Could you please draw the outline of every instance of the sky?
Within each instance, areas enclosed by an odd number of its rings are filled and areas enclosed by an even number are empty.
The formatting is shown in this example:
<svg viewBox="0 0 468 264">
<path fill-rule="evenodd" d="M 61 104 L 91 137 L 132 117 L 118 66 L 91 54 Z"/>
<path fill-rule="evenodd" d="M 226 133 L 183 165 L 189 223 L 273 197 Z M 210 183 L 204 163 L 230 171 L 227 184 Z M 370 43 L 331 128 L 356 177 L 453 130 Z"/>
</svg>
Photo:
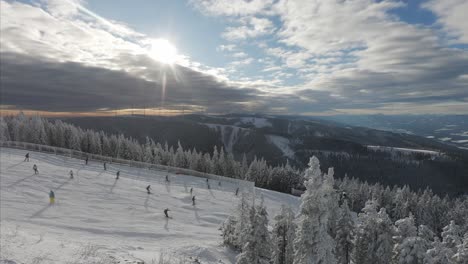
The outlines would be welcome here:
<svg viewBox="0 0 468 264">
<path fill-rule="evenodd" d="M 468 0 L 395 1 L 391 0 L 247 0 L 150 0 L 86 0 L 1 1 L 0 6 L 1 108 L 4 113 L 13 110 L 29 110 L 44 113 L 122 113 L 126 109 L 146 109 L 147 113 L 178 111 L 220 114 L 229 113 L 257 113 L 287 115 L 380 114 L 468 114 L 468 24 L 465 17 L 468 12 Z"/>
</svg>

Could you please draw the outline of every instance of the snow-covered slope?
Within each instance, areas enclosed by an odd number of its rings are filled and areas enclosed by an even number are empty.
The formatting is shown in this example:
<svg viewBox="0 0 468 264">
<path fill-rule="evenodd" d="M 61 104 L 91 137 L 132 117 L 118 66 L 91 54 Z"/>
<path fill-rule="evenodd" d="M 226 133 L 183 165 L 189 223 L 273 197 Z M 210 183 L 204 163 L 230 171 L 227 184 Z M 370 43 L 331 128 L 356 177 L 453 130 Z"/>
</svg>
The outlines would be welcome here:
<svg viewBox="0 0 468 264">
<path fill-rule="evenodd" d="M 273 135 L 266 135 L 267 138 L 269 142 L 273 143 L 276 147 L 282 151 L 283 155 L 289 158 L 293 159 L 295 154 L 295 151 L 291 149 L 289 139 L 286 138 L 281 136 Z"/>
<path fill-rule="evenodd" d="M 103 263 L 139 263 L 157 260 L 161 252 L 186 258 L 197 257 L 204 263 L 232 263 L 235 259 L 235 253 L 221 246 L 220 232 L 218 228 L 236 205 L 239 198 L 234 195 L 236 186 L 222 181 L 221 186 L 212 181 L 210 190 L 206 188 L 205 179 L 182 175 L 169 175 L 170 183 L 165 183 L 166 172 L 158 172 L 122 166 L 108 165 L 108 170 L 104 171 L 101 163 L 91 161 L 86 167 L 83 161 L 54 155 L 31 152 L 31 162 L 23 162 L 25 151 L 2 148 L 0 159 L 1 164 L 0 177 L 1 196 L 0 202 L 1 240 L 0 259 L 8 263 L 96 263 L 102 260 L 108 261 Z M 281 204 L 289 204 L 297 211 L 298 199 L 292 196 L 261 189 L 256 189 L 257 196 L 263 194 L 271 218 L 278 212 Z M 53 189 L 56 196 L 56 205 L 49 206 L 47 193 Z M 193 186 L 197 204 L 193 207 L 189 190 Z M 165 219 L 163 212 L 164 208 L 169 208 L 172 219 Z M 33 164 L 37 164 L 40 174 L 34 175 L 32 169 Z M 145 188 L 150 183 L 154 194 L 148 195 Z M 115 173 L 117 169 L 121 171 L 120 179 L 115 181 Z M 69 170 L 74 170 L 75 179 L 70 179 Z"/>
</svg>

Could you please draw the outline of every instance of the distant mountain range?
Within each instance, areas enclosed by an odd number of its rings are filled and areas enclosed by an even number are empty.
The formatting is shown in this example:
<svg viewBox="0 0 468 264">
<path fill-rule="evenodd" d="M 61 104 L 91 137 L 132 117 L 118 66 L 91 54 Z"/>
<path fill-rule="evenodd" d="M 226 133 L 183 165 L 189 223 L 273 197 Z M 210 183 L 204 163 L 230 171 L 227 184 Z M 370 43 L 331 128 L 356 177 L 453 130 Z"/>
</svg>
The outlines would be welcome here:
<svg viewBox="0 0 468 264">
<path fill-rule="evenodd" d="M 432 121 L 439 124 L 394 117 L 388 119 L 392 122 L 370 116 L 351 117 L 347 119 L 340 116 L 321 118 L 299 117 L 279 117 L 275 116 L 230 114 L 221 116 L 189 115 L 172 117 L 144 116 L 92 117 L 68 118 L 64 120 L 87 129 L 102 130 L 109 133 L 121 133 L 139 140 L 143 142 L 146 136 L 150 137 L 159 142 L 176 146 L 179 139 L 184 148 L 195 148 L 200 151 L 211 152 L 214 146 L 223 146 L 225 151 L 233 153 L 239 160 L 244 152 L 250 160 L 256 156 L 265 158 L 271 165 L 282 164 L 288 160 L 293 165 L 303 168 L 312 154 L 320 157 L 324 167 L 334 166 L 338 176 L 348 175 L 372 182 L 379 182 L 391 184 L 409 184 L 416 188 L 423 188 L 429 186 L 434 189 L 454 193 L 460 192 L 460 186 L 468 186 L 468 154 L 468 150 L 460 149 L 460 145 L 451 144 L 438 138 L 447 136 L 438 133 L 437 127 L 443 128 L 450 124 L 458 130 L 449 130 L 454 134 L 461 134 L 467 121 L 453 117 L 445 121 Z M 385 129 L 381 130 L 364 127 L 365 125 Z M 435 135 L 433 140 L 429 135 Z"/>
<path fill-rule="evenodd" d="M 412 134 L 434 139 L 439 141 L 466 149 L 468 149 L 468 115 L 351 115 L 335 115 L 337 116 L 320 117 L 320 119 L 339 122 L 345 124 L 395 132 Z"/>
</svg>

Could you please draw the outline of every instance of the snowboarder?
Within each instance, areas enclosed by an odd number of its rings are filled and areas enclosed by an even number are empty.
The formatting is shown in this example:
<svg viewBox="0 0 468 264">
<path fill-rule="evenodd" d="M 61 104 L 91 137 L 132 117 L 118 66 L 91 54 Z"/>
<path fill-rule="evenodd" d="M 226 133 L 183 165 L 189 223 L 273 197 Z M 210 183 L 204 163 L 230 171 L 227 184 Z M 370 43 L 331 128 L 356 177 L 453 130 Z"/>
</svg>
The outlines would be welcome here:
<svg viewBox="0 0 468 264">
<path fill-rule="evenodd" d="M 38 172 L 39 174 L 38 169 L 36 164 L 33 165 L 34 174 L 38 174 Z"/>
<path fill-rule="evenodd" d="M 85 165 L 88 165 L 88 162 L 89 158 L 90 157 L 86 156 L 85 161 Z"/>
<path fill-rule="evenodd" d="M 29 162 L 29 153 L 26 153 L 25 158 L 24 162 L 25 161 Z"/>
<path fill-rule="evenodd" d="M 168 214 L 168 211 L 170 211 L 167 207 L 164 211 L 164 213 L 166 217 L 166 218 L 170 218 Z"/>
<path fill-rule="evenodd" d="M 165 178 L 165 179 L 167 183 L 170 182 L 167 174 Z"/>
<path fill-rule="evenodd" d="M 192 196 L 193 191 L 193 187 L 191 187 L 190 189 L 190 193 Z"/>
<path fill-rule="evenodd" d="M 195 206 L 195 200 L 196 200 L 194 195 L 192 198 L 192 205 Z"/>
<path fill-rule="evenodd" d="M 146 188 L 148 194 L 152 193 L 150 192 L 151 188 L 151 187 L 149 184 Z"/>
<path fill-rule="evenodd" d="M 74 170 L 70 170 L 69 175 L 70 173 L 70 179 L 73 179 L 74 178 L 73 171 Z"/>
<path fill-rule="evenodd" d="M 116 174 L 116 179 L 119 179 L 120 173 L 120 171 L 117 171 Z"/>
<path fill-rule="evenodd" d="M 51 205 L 55 203 L 55 195 L 53 191 L 51 190 L 50 189 L 49 195 L 50 203 Z"/>
<path fill-rule="evenodd" d="M 104 170 L 106 170 L 107 169 L 106 164 L 106 162 L 103 163 Z"/>
<path fill-rule="evenodd" d="M 239 188 L 237 188 L 235 194 L 237 196 L 238 196 Z"/>
</svg>

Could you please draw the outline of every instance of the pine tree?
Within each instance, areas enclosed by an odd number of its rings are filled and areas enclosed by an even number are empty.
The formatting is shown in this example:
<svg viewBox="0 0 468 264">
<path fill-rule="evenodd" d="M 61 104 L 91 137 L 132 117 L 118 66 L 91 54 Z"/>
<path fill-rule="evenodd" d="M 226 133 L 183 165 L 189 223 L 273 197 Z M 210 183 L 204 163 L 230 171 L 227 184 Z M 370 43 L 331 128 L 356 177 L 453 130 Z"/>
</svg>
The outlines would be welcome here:
<svg viewBox="0 0 468 264">
<path fill-rule="evenodd" d="M 328 264 L 336 262 L 333 252 L 335 248 L 335 242 L 328 232 L 328 223 L 330 215 L 330 209 L 333 202 L 332 197 L 333 187 L 328 183 L 331 182 L 325 178 L 330 177 L 334 175 L 323 175 L 320 170 L 320 162 L 315 156 L 310 159 L 309 167 L 305 172 L 305 180 L 306 191 L 301 197 L 300 215 L 294 243 L 294 264 Z"/>
<path fill-rule="evenodd" d="M 457 247 L 457 252 L 452 258 L 453 262 L 456 264 L 464 264 L 468 263 L 468 234 L 467 232 L 464 236 L 462 243 L 460 243 Z"/>
<path fill-rule="evenodd" d="M 294 252 L 293 243 L 295 235 L 296 226 L 294 222 L 294 215 L 291 208 L 282 205 L 280 213 L 275 217 L 275 224 L 273 228 L 273 254 L 272 260 L 273 264 L 292 264 L 294 260 Z"/>
<path fill-rule="evenodd" d="M 4 118 L 0 116 L 0 140 L 3 141 L 8 141 L 10 140 L 10 136 L 9 132 L 8 125 L 4 119 Z"/>
<path fill-rule="evenodd" d="M 443 246 L 455 253 L 456 250 L 461 241 L 460 233 L 458 224 L 457 226 L 454 221 L 450 221 L 450 224 L 444 227 L 442 233 L 441 232 Z"/>
<path fill-rule="evenodd" d="M 424 264 L 452 264 L 451 258 L 452 258 L 454 254 L 453 253 L 451 249 L 445 247 L 438 237 L 435 237 L 434 242 L 433 241 L 431 247 L 428 251 L 427 249 L 426 255 L 424 260 Z"/>
<path fill-rule="evenodd" d="M 368 201 L 358 217 L 358 223 L 356 229 L 356 236 L 354 242 L 354 250 L 352 256 L 353 262 L 362 264 L 385 263 L 390 263 L 392 254 L 392 227 L 391 222 L 383 207 L 378 213 L 377 210 L 377 205 L 375 201 Z"/>
<path fill-rule="evenodd" d="M 223 224 L 221 228 L 223 240 L 224 244 L 233 248 L 237 250 L 242 250 L 242 247 L 245 243 L 247 234 L 250 227 L 249 212 L 250 207 L 247 201 L 247 199 L 244 193 L 242 193 L 242 196 L 236 209 L 226 220 Z"/>
<path fill-rule="evenodd" d="M 270 262 L 271 248 L 270 239 L 268 231 L 268 215 L 265 208 L 263 204 L 263 197 L 260 205 L 251 208 L 250 213 L 250 223 L 242 253 L 238 257 L 236 264 L 269 264 Z"/>
<path fill-rule="evenodd" d="M 423 264 L 425 256 L 426 250 L 425 244 L 423 238 L 419 237 L 418 234 L 417 229 L 415 225 L 413 216 L 410 213 L 410 216 L 406 218 L 396 221 L 395 226 L 395 234 L 394 238 L 395 244 L 393 250 L 393 257 L 392 261 L 396 264 Z"/>
<path fill-rule="evenodd" d="M 354 230 L 354 222 L 351 216 L 351 212 L 348 205 L 348 201 L 349 200 L 345 199 L 340 207 L 337 221 L 335 239 L 336 243 L 336 252 L 337 260 L 339 264 L 349 264 L 351 260 L 351 254 L 353 246 Z"/>
</svg>

